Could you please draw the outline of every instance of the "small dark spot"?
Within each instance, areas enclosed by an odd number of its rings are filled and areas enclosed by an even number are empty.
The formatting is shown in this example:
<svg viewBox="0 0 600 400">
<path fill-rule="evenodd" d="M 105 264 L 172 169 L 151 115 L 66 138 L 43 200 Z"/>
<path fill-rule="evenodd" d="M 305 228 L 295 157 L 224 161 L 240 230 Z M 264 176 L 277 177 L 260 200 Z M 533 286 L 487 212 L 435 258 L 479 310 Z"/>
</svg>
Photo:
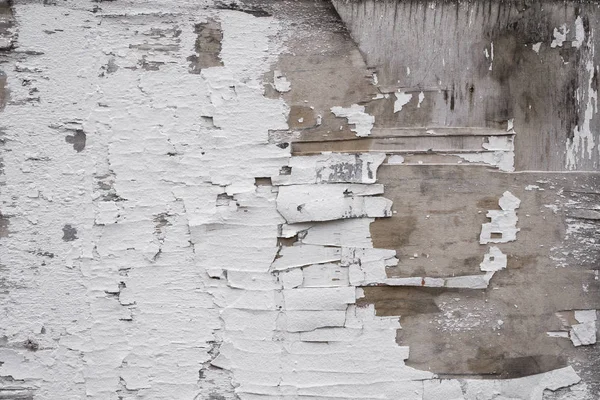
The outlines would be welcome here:
<svg viewBox="0 0 600 400">
<path fill-rule="evenodd" d="M 289 143 L 285 142 L 283 143 L 281 143 L 277 144 L 277 146 L 283 149 L 285 149 L 289 147 Z"/>
<path fill-rule="evenodd" d="M 62 236 L 63 241 L 69 242 L 78 239 L 77 234 L 77 229 L 70 225 L 71 224 L 67 224 L 62 228 L 63 232 L 63 238 Z"/>
<path fill-rule="evenodd" d="M 291 175 L 292 171 L 292 167 L 287 166 L 282 166 L 279 172 L 279 175 Z"/>
<path fill-rule="evenodd" d="M 55 254 L 50 252 L 44 251 L 38 251 L 36 254 L 40 256 L 42 256 L 50 258 L 54 258 L 55 256 Z"/>
<path fill-rule="evenodd" d="M 79 130 L 76 130 L 74 135 L 69 135 L 65 137 L 65 141 L 68 143 L 73 144 L 73 149 L 79 152 L 83 151 L 85 149 L 86 141 L 86 135 L 83 130 L 77 129 Z"/>
<path fill-rule="evenodd" d="M 29 350 L 34 352 L 38 350 L 39 348 L 39 344 L 35 341 L 29 338 L 23 344 L 24 347 Z"/>
<path fill-rule="evenodd" d="M 304 207 L 304 204 L 299 205 L 297 207 L 297 211 L 301 212 Z"/>
</svg>

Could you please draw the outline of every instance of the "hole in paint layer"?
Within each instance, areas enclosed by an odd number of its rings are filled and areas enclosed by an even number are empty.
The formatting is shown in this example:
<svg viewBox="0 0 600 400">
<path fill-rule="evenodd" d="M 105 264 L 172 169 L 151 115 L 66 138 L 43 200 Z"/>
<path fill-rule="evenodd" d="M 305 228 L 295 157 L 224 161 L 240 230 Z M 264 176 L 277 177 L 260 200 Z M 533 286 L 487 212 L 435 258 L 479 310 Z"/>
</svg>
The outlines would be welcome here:
<svg viewBox="0 0 600 400">
<path fill-rule="evenodd" d="M 272 186 L 272 182 L 270 177 L 258 177 L 256 178 L 255 179 L 255 185 L 258 186 Z"/>
<path fill-rule="evenodd" d="M 494 256 L 490 256 L 489 258 L 490 259 L 488 260 L 493 262 L 495 258 Z"/>
<path fill-rule="evenodd" d="M 285 166 L 281 167 L 279 174 L 282 175 L 291 175 L 292 169 L 293 168 L 288 166 Z"/>
<path fill-rule="evenodd" d="M 490 236 L 491 239 L 502 239 L 502 233 L 496 232 L 492 232 Z"/>
<path fill-rule="evenodd" d="M 217 195 L 216 205 L 217 207 L 222 206 L 227 206 L 231 203 L 230 202 L 234 200 L 234 197 L 229 195 L 225 193 L 222 193 Z"/>
</svg>

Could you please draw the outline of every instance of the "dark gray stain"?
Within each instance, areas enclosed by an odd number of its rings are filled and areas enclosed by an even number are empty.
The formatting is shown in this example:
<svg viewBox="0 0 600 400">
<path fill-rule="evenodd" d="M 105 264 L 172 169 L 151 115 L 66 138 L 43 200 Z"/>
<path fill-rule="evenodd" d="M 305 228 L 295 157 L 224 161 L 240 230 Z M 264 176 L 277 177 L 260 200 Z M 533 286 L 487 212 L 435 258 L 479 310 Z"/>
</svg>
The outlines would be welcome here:
<svg viewBox="0 0 600 400">
<path fill-rule="evenodd" d="M 77 234 L 77 229 L 71 225 L 67 224 L 62 228 L 63 232 L 63 238 L 62 236 L 63 241 L 69 242 L 78 239 Z"/>
<path fill-rule="evenodd" d="M 83 151 L 85 149 L 86 141 L 86 135 L 83 130 L 82 130 L 77 129 L 73 135 L 67 135 L 64 140 L 68 143 L 73 144 L 73 149 L 79 152 Z"/>
<path fill-rule="evenodd" d="M 5 72 L 1 70 L 0 71 L 0 112 L 4 109 L 9 98 L 9 91 L 7 87 L 7 76 Z"/>
<path fill-rule="evenodd" d="M 331 182 L 343 183 L 344 182 L 361 182 L 363 171 L 363 160 L 356 154 L 353 162 L 335 164 L 328 167 L 327 170 L 332 172 L 330 176 L 326 181 Z M 323 170 L 319 169 L 317 172 L 317 180 L 320 181 L 323 179 L 322 174 Z"/>
<path fill-rule="evenodd" d="M 470 370 L 476 371 L 484 377 L 488 376 L 495 379 L 506 379 L 517 378 L 546 372 L 561 368 L 567 365 L 567 358 L 562 356 L 545 355 L 541 355 L 518 357 L 510 357 L 499 349 L 495 347 L 489 349 L 484 346 L 478 347 L 477 356 L 466 361 Z"/>
<path fill-rule="evenodd" d="M 225 396 L 219 394 L 215 392 L 211 392 L 208 397 L 208 400 L 226 400 Z"/>
<path fill-rule="evenodd" d="M 111 74 L 116 72 L 119 68 L 119 66 L 117 65 L 114 57 L 111 57 L 108 61 L 106 65 L 102 66 L 102 72 L 99 76 L 104 76 L 107 74 Z"/>
<path fill-rule="evenodd" d="M 114 183 L 115 177 L 113 172 L 106 175 L 95 176 L 97 183 L 97 188 L 106 193 L 101 197 L 102 201 L 113 201 L 118 202 L 127 200 L 117 194 L 114 187 Z"/>
<path fill-rule="evenodd" d="M 234 2 L 225 3 L 227 2 L 221 2 L 216 5 L 216 9 L 227 10 L 231 10 L 243 12 L 252 15 L 256 17 L 268 17 L 272 15 L 271 13 L 263 9 L 256 6 L 241 6 Z"/>
<path fill-rule="evenodd" d="M 12 6 L 12 0 L 0 0 L 0 39 L 7 39 L 5 40 L 0 40 L 0 51 L 11 51 L 14 47 L 14 38 L 13 33 L 10 31 L 14 24 L 14 20 Z"/>
<path fill-rule="evenodd" d="M 5 215 L 0 212 L 0 238 L 7 237 L 9 236 L 9 227 L 8 229 L 10 222 L 8 216 Z"/>
<path fill-rule="evenodd" d="M 143 69 L 147 71 L 158 71 L 162 65 L 166 64 L 165 63 L 160 61 L 152 61 L 147 59 L 147 56 L 144 55 L 138 62 L 138 65 Z"/>
<path fill-rule="evenodd" d="M 164 233 L 163 230 L 164 227 L 171 224 L 168 219 L 169 215 L 169 214 L 165 213 L 161 213 L 161 214 L 156 215 L 154 219 L 155 227 L 155 233 L 158 234 Z"/>
<path fill-rule="evenodd" d="M 196 54 L 191 55 L 187 59 L 190 63 L 189 72 L 193 74 L 199 74 L 203 68 L 219 66 L 223 66 L 220 56 L 222 46 L 223 34 L 220 22 L 210 19 L 204 23 L 199 23 L 194 25 L 194 32 L 197 36 L 194 47 Z"/>
</svg>

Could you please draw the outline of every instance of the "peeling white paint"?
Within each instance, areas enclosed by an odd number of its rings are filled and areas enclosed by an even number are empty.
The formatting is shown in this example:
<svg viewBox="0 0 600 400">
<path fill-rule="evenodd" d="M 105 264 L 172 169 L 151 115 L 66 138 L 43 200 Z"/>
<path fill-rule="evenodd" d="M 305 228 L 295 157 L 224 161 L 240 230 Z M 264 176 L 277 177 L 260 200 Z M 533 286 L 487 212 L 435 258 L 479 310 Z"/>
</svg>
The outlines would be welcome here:
<svg viewBox="0 0 600 400">
<path fill-rule="evenodd" d="M 499 203 L 501 210 L 489 210 L 486 215 L 492 222 L 482 224 L 482 230 L 480 236 L 480 244 L 495 243 L 505 243 L 516 240 L 516 234 L 520 229 L 516 227 L 518 219 L 516 212 L 520 205 L 520 200 L 506 190 L 500 199 Z"/>
<path fill-rule="evenodd" d="M 19 344 L 31 337 L 41 345 L 35 352 L 18 347 L 0 349 L 0 375 L 22 380 L 41 399 L 191 398 L 290 399 L 302 398 L 395 399 L 448 399 L 464 390 L 464 400 L 514 396 L 541 400 L 544 389 L 555 390 L 580 381 L 571 367 L 515 380 L 437 380 L 432 373 L 405 366 L 410 348 L 396 344 L 399 317 L 377 317 L 373 306 L 355 307 L 361 285 L 380 284 L 484 289 L 495 272 L 506 266 L 504 253 L 491 246 L 480 267 L 487 274 L 442 278 L 387 278 L 385 269 L 398 263 L 394 250 L 372 248 L 369 226 L 375 218 L 391 216 L 391 201 L 379 196 L 385 191 L 375 178 L 384 154 L 325 154 L 307 157 L 290 157 L 290 151 L 269 143 L 268 130 L 287 130 L 287 107 L 281 99 L 265 99 L 263 81 L 281 50 L 279 24 L 273 17 L 256 17 L 245 12 L 181 5 L 186 18 L 166 17 L 160 3 L 127 6 L 104 3 L 101 8 L 112 16 L 97 24 L 84 22 L 95 18 L 88 11 L 31 4 L 18 5 L 21 48 L 46 48 L 46 55 L 15 76 L 15 81 L 45 68 L 50 78 L 36 81 L 55 102 L 41 102 L 33 121 L 28 108 L 8 107 L 2 118 L 19 136 L 36 131 L 40 138 L 39 155 L 49 161 L 31 165 L 32 173 L 53 178 L 36 181 L 35 191 L 20 169 L 32 144 L 13 140 L 6 165 L 10 186 L 26 199 L 15 206 L 11 247 L 7 251 L 12 261 L 29 255 L 27 243 L 42 243 L 58 254 L 42 269 L 15 268 L 32 287 L 15 288 L 3 310 L 2 335 Z M 222 23 L 222 66 L 204 68 L 200 74 L 189 74 L 182 57 L 195 46 L 192 22 L 205 20 L 205 12 Z M 44 127 L 59 115 L 81 120 L 91 142 L 80 156 Z M 375 120 L 362 109 L 346 116 L 359 136 L 368 136 Z M 40 32 L 39 27 L 50 19 L 65 21 L 62 40 Z M 107 77 L 96 77 L 109 52 L 121 68 Z M 155 47 L 145 39 L 152 27 L 173 33 L 181 28 L 181 36 L 161 36 Z M 141 55 L 166 63 L 157 71 L 137 68 Z M 503 212 L 516 212 L 519 200 L 507 192 L 500 201 Z M 68 223 L 77 228 L 77 239 L 63 242 L 61 228 Z M 287 92 L 292 84 L 275 71 L 275 90 Z M 500 140 L 491 140 L 485 149 L 503 153 L 511 150 Z M 72 51 L 78 55 L 79 79 L 72 78 Z M 298 239 L 292 246 L 278 246 L 278 239 Z M 270 178 L 273 185 L 256 185 L 255 178 Z M 391 156 L 387 163 L 403 163 L 402 156 Z M 290 175 L 280 175 L 283 167 L 291 168 Z M 14 84 L 18 96 L 27 91 Z"/>
<path fill-rule="evenodd" d="M 583 23 L 581 16 L 577 16 L 577 17 L 575 21 L 575 39 L 576 40 L 572 41 L 572 46 L 576 48 L 580 48 L 581 47 L 585 40 L 585 31 Z"/>
<path fill-rule="evenodd" d="M 316 156 L 308 156 L 292 157 L 287 165 L 291 168 L 291 174 L 287 175 L 279 175 L 273 178 L 273 183 L 277 185 L 289 185 L 329 183 L 363 183 L 365 184 L 376 183 L 375 173 L 377 169 L 383 162 L 385 155 L 381 153 L 349 154 L 330 153 Z"/>
<path fill-rule="evenodd" d="M 569 336 L 574 346 L 591 345 L 596 343 L 596 310 L 576 310 L 574 313 L 575 319 L 580 323 L 572 325 L 569 334 Z"/>
<path fill-rule="evenodd" d="M 405 105 L 409 103 L 412 98 L 413 95 L 411 93 L 407 93 L 400 91 L 399 91 L 395 93 L 394 92 L 396 99 L 394 103 L 394 113 L 400 112 Z"/>
<path fill-rule="evenodd" d="M 337 184 L 328 185 L 296 185 L 280 187 L 277 202 L 277 209 L 288 223 L 294 223 L 312 221 L 325 221 L 343 218 L 378 217 L 391 216 L 391 201 L 381 197 L 372 197 L 383 192 L 383 187 L 379 185 Z"/>
<path fill-rule="evenodd" d="M 551 48 L 562 47 L 564 42 L 564 41 L 568 40 L 566 38 L 569 31 L 566 24 L 562 24 L 559 28 L 554 28 L 553 33 L 553 39 L 551 43 Z"/>
<path fill-rule="evenodd" d="M 374 125 L 375 117 L 365 112 L 365 107 L 354 104 L 347 108 L 339 107 L 339 106 L 331 108 L 331 112 L 337 117 L 346 118 L 349 124 L 353 124 L 356 126 L 350 129 L 359 137 L 364 137 L 369 136 Z"/>
<path fill-rule="evenodd" d="M 484 257 L 484 261 L 480 265 L 481 271 L 492 272 L 499 271 L 506 268 L 507 264 L 507 256 L 496 246 L 491 246 L 488 250 Z"/>
<path fill-rule="evenodd" d="M 580 107 L 585 109 L 581 126 L 575 126 L 573 133 L 573 138 L 567 141 L 566 146 L 566 168 L 572 170 L 577 168 L 581 159 L 590 159 L 600 156 L 600 147 L 595 142 L 595 132 L 592 131 L 591 122 L 598 111 L 598 94 L 594 84 L 594 77 L 597 72 L 597 68 L 594 64 L 594 47 L 590 36 L 588 42 L 590 49 L 586 63 L 586 68 L 588 76 L 587 84 L 585 88 L 580 88 L 578 92 L 577 100 Z"/>
<path fill-rule="evenodd" d="M 399 165 L 403 164 L 405 160 L 403 156 L 399 155 L 390 155 L 392 156 L 388 156 L 386 163 L 386 164 L 391 165 Z"/>
<path fill-rule="evenodd" d="M 274 78 L 274 87 L 278 92 L 283 93 L 289 92 L 291 89 L 291 84 L 283 74 L 279 71 L 275 70 L 274 73 L 273 80 Z"/>
</svg>

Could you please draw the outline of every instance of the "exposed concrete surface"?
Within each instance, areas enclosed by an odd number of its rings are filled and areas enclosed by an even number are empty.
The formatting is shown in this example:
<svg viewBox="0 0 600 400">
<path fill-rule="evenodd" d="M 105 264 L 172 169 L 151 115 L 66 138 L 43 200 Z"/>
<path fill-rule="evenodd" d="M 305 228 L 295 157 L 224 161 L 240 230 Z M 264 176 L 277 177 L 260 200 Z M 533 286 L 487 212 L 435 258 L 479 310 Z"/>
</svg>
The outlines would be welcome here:
<svg viewBox="0 0 600 400">
<path fill-rule="evenodd" d="M 547 153 L 527 165 L 519 140 L 522 131 L 532 142 L 536 132 L 491 99 L 485 107 L 503 118 L 480 124 L 482 101 L 474 101 L 475 117 L 462 118 L 464 99 L 452 91 L 447 99 L 457 116 L 432 106 L 432 92 L 395 87 L 398 59 L 380 54 L 380 65 L 373 66 L 364 39 L 385 23 L 364 26 L 375 8 L 397 2 L 262 1 L 226 2 L 200 1 L 120 1 L 1 4 L 0 36 L 11 43 L 0 53 L 2 174 L 0 184 L 0 398 L 17 399 L 457 399 L 590 400 L 598 397 L 598 263 L 600 250 L 597 157 L 586 152 L 596 144 L 593 111 L 585 111 L 571 143 L 554 136 L 564 155 Z M 572 57 L 593 62 L 593 18 L 579 29 L 578 11 L 569 11 L 576 33 L 557 25 L 548 49 L 564 48 L 570 40 Z M 504 47 L 485 45 L 486 71 L 503 71 Z M 458 25 L 467 23 L 451 3 L 425 3 Z M 424 66 L 399 64 L 407 76 L 424 72 Z M 581 90 L 581 104 L 594 104 L 594 90 Z M 586 80 L 591 71 L 583 61 L 572 68 Z M 399 5 L 396 17 L 420 24 Z M 580 172 L 511 172 L 531 168 Z M 385 35 L 379 46 L 385 50 L 395 35 Z M 511 86 L 509 76 L 490 89 Z M 436 38 L 415 35 L 426 44 Z M 456 74 L 433 63 L 444 74 Z M 530 50 L 544 55 L 541 45 Z"/>
</svg>

